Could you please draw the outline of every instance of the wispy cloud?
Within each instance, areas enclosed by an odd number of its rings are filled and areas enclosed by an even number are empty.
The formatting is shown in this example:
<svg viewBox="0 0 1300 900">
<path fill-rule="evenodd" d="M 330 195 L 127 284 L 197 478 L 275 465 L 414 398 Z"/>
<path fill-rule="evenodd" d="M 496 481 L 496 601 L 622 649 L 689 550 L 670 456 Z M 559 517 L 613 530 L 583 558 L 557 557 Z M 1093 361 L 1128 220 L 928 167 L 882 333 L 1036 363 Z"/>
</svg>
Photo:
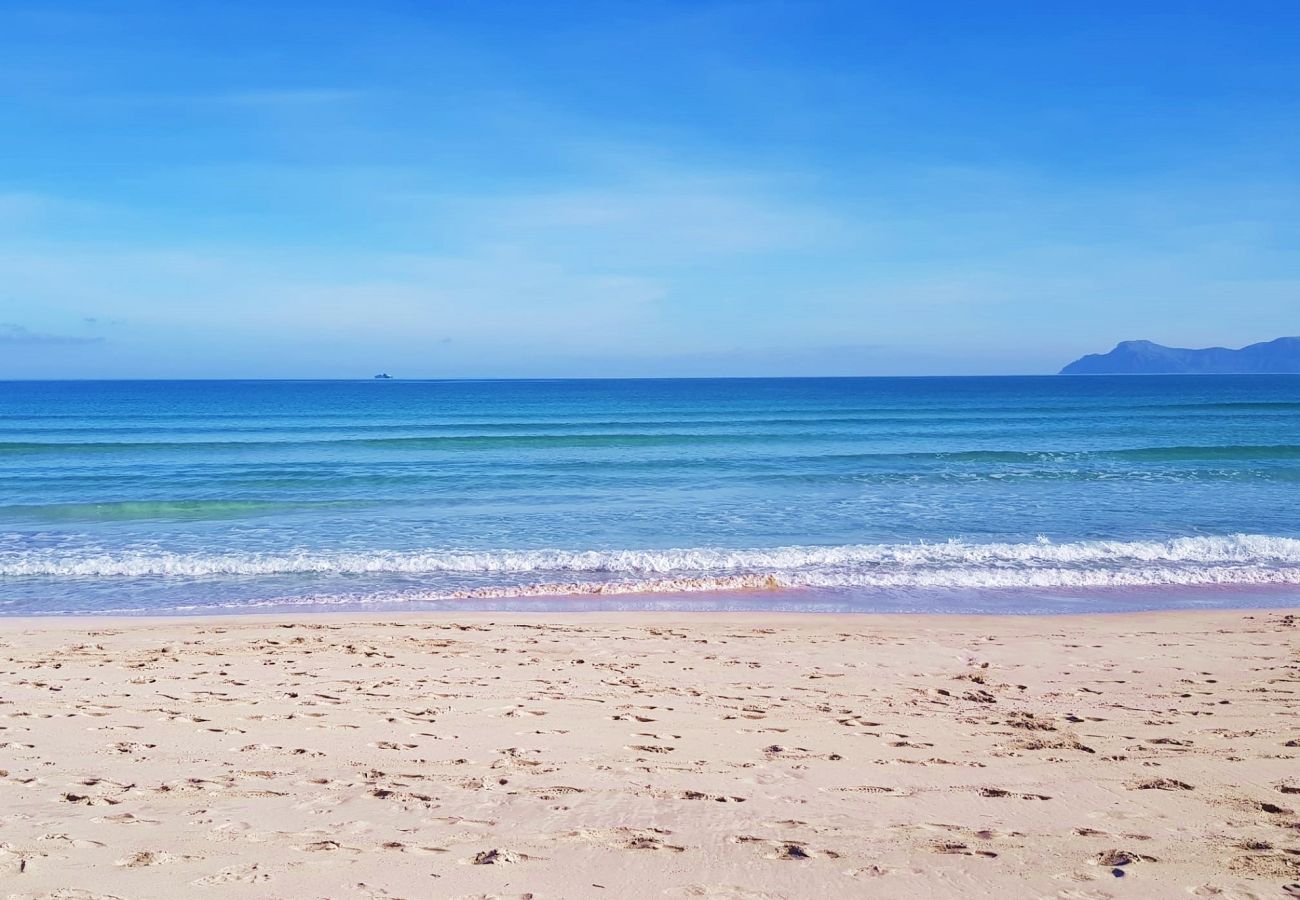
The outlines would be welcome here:
<svg viewBox="0 0 1300 900">
<path fill-rule="evenodd" d="M 1244 343 L 1294 329 L 1297 191 L 1284 41 L 1260 45 L 1277 28 L 1241 31 L 1244 66 L 1206 66 L 1200 57 L 1226 46 L 1185 22 L 1164 22 L 1187 40 L 1148 41 L 1153 18 L 1099 17 L 1081 48 L 1078 29 L 1048 15 L 1005 31 L 951 16 L 934 28 L 907 14 L 858 16 L 853 4 L 705 3 L 574 14 L 457 3 L 428 16 L 416 5 L 330 6 L 307 18 L 205 3 L 145 14 L 84 17 L 26 0 L 0 14 L 0 94 L 13 101 L 0 118 L 15 133 L 0 180 L 0 316 L 0 360 L 25 376 L 38 363 L 56 373 L 303 374 L 389 369 L 404 375 L 1055 371 L 1063 361 L 1128 336 L 1181 344 Z M 1172 65 L 1152 65 L 1151 49 L 1173 48 Z M 107 336 L 103 353 L 80 349 Z"/>
<path fill-rule="evenodd" d="M 24 326 L 13 323 L 0 323 L 0 345 L 78 345 L 102 343 L 104 338 L 96 336 L 81 336 L 56 334 L 32 331 Z"/>
<path fill-rule="evenodd" d="M 293 88 L 291 89 L 264 89 L 226 93 L 210 98 L 216 102 L 237 106 L 260 107 L 310 106 L 318 106 L 349 102 L 361 99 L 366 95 L 362 91 L 343 89 L 313 88 Z"/>
</svg>

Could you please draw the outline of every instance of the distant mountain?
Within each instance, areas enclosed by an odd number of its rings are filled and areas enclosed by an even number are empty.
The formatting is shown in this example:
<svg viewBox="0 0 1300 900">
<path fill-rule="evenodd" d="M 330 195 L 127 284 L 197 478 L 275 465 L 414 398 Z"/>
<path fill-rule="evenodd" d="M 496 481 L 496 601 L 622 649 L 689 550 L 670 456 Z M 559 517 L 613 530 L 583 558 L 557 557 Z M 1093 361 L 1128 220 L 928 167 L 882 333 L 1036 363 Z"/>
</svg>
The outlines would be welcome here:
<svg viewBox="0 0 1300 900">
<path fill-rule="evenodd" d="M 1065 375 L 1119 374 L 1269 374 L 1300 373 L 1300 337 L 1283 337 L 1272 341 L 1253 344 L 1239 349 L 1217 347 L 1201 349 L 1173 348 L 1142 340 L 1120 342 L 1110 353 L 1087 355 L 1065 366 L 1059 373 Z"/>
</svg>

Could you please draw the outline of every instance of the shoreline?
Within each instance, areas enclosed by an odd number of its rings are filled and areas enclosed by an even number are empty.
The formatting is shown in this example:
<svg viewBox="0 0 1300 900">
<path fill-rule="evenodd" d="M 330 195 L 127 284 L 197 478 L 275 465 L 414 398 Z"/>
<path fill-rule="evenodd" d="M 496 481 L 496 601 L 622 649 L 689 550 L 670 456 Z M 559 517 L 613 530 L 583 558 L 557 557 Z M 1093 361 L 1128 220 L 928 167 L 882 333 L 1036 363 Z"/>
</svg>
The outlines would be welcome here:
<svg viewBox="0 0 1300 900">
<path fill-rule="evenodd" d="M 842 619 L 842 624 L 865 625 L 906 622 L 909 618 L 935 626 L 978 623 L 1049 622 L 1080 624 L 1094 620 L 1150 618 L 1154 619 L 1275 614 L 1300 615 L 1300 595 L 1271 605 L 1103 610 L 1092 612 L 999 612 L 790 610 L 781 608 L 681 609 L 538 608 L 533 610 L 488 608 L 367 610 L 363 609 L 323 609 L 308 607 L 261 612 L 214 612 L 209 610 L 166 613 L 54 613 L 34 615 L 0 615 L 0 631 L 26 628 L 53 629 L 63 625 L 160 627 L 172 625 L 263 624 L 326 622 L 368 624 L 438 622 L 458 618 L 518 620 L 545 620 L 550 624 L 578 623 L 607 625 L 673 622 L 677 624 L 724 622 L 747 618 L 770 618 L 782 622 L 825 622 Z"/>
<path fill-rule="evenodd" d="M 790 588 L 599 594 L 595 593 L 533 595 L 447 600 L 414 599 L 331 600 L 246 600 L 208 606 L 111 607 L 100 611 L 0 612 L 0 621 L 84 619 L 147 621 L 331 616 L 362 619 L 404 616 L 507 615 L 541 616 L 610 615 L 699 616 L 703 615 L 924 616 L 1049 617 L 1266 610 L 1300 608 L 1300 584 L 1158 585 L 1139 587 L 1074 589 L 1039 592 L 1015 590 L 942 590 L 874 592 L 828 588 Z"/>
<path fill-rule="evenodd" d="M 1126 540 L 947 541 L 775 546 L 755 548 L 698 547 L 646 549 L 331 550 L 194 552 L 156 551 L 29 548 L 0 555 L 0 587 L 7 589 L 0 615 L 178 615 L 270 612 L 525 611 L 770 609 L 866 612 L 1054 613 L 1156 609 L 1273 607 L 1300 604 L 1300 540 L 1282 535 L 1235 533 Z"/>
</svg>

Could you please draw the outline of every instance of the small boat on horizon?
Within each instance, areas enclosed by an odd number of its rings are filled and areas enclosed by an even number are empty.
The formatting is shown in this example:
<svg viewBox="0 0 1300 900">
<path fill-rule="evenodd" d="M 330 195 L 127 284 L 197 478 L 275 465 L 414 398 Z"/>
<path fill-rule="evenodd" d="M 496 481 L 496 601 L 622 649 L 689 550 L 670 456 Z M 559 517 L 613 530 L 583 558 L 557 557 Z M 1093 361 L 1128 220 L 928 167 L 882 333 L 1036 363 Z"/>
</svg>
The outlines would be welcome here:
<svg viewBox="0 0 1300 900">
<path fill-rule="evenodd" d="M 379 373 L 372 377 L 377 380 L 392 380 L 393 376 L 387 373 Z"/>
</svg>

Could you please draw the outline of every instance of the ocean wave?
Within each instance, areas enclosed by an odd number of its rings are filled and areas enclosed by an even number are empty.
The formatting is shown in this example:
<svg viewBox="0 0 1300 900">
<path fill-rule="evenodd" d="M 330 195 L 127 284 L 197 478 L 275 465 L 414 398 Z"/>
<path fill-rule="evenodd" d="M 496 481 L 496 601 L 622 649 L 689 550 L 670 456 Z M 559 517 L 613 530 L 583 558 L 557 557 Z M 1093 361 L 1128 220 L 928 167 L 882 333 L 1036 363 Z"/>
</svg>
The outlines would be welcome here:
<svg viewBox="0 0 1300 900">
<path fill-rule="evenodd" d="M 0 441 L 0 454 L 23 455 L 69 453 L 100 454 L 178 451 L 182 452 L 305 449 L 349 447 L 376 450 L 446 450 L 453 451 L 531 448 L 574 449 L 648 447 L 699 444 L 751 443 L 793 438 L 795 436 L 774 432 L 645 432 L 545 433 L 381 436 L 247 439 L 233 438 L 221 440 L 201 439 L 173 441 L 144 440 L 92 441 Z M 799 440 L 837 438 L 837 435 L 814 435 L 800 433 Z"/>
<path fill-rule="evenodd" d="M 166 500 L 112 501 L 90 503 L 55 503 L 0 506 L 0 522 L 9 519 L 53 522 L 72 521 L 124 521 L 158 519 L 220 519 L 287 511 L 344 509 L 367 505 L 376 501 L 362 500 L 299 499 L 295 500 Z"/>
<path fill-rule="evenodd" d="M 1019 579 L 1007 574 L 991 578 L 968 571 L 934 572 L 925 577 L 830 579 L 822 577 L 760 574 L 586 582 L 538 582 L 454 590 L 396 589 L 361 592 L 310 593 L 225 600 L 205 597 L 202 601 L 147 606 L 94 608 L 96 614 L 163 614 L 223 611 L 248 612 L 306 608 L 349 609 L 372 607 L 473 604 L 504 602 L 656 598 L 672 600 L 675 595 L 730 595 L 723 606 L 710 607 L 708 597 L 698 601 L 707 605 L 698 608 L 755 608 L 798 611 L 885 611 L 892 607 L 850 606 L 826 590 L 850 588 L 913 594 L 938 591 L 1011 593 L 1036 588 L 1067 593 L 1136 588 L 1231 589 L 1235 591 L 1300 584 L 1300 568 L 1263 570 L 1224 569 L 1208 572 L 1150 570 L 1108 574 L 1058 570 L 1037 570 L 1031 577 Z M 914 600 L 903 608 L 912 611 L 955 611 Z M 1006 612 L 1006 606 L 970 607 L 968 598 L 960 612 Z M 78 614 L 88 610 L 41 608 L 41 615 Z M 1121 606 L 1115 609 L 1146 609 L 1150 605 Z M 783 592 L 801 590 L 805 593 L 782 597 Z M 1020 611 L 1048 611 L 1051 607 L 1025 609 Z"/>
<path fill-rule="evenodd" d="M 689 448 L 704 445 L 765 445 L 812 444 L 833 445 L 862 439 L 844 431 L 819 432 L 757 429 L 742 431 L 649 431 L 488 434 L 322 437 L 161 441 L 155 440 L 79 441 L 0 441 L 0 457 L 134 454 L 163 452 L 212 453 L 357 449 L 376 451 L 452 452 L 506 450 L 580 450 Z M 862 452 L 814 454 L 806 458 L 870 464 L 1058 464 L 1066 462 L 1117 461 L 1148 463 L 1283 461 L 1300 459 L 1300 444 L 1209 444 L 1191 445 L 1035 450 L 985 448 L 935 451 L 869 450 Z"/>
<path fill-rule="evenodd" d="M 1145 567 L 1114 571 L 1047 568 L 1024 571 L 977 569 L 942 569 L 927 571 L 829 574 L 813 572 L 760 573 L 603 581 L 534 582 L 444 591 L 406 591 L 337 596 L 337 603 L 497 599 L 560 596 L 604 596 L 725 591 L 761 591 L 812 588 L 929 589 L 956 590 L 1075 589 L 1129 587 L 1300 584 L 1300 566 L 1279 568 L 1233 566 L 1198 570 L 1163 567 Z M 307 595 L 303 601 L 317 604 L 328 598 Z"/>
<path fill-rule="evenodd" d="M 1288 537 L 1238 534 L 1139 541 L 1097 540 L 1057 543 L 1044 539 L 1020 543 L 962 541 L 743 549 L 697 548 L 651 550 L 542 550 L 302 551 L 279 553 L 189 553 L 154 550 L 89 551 L 52 548 L 0 551 L 0 579 L 205 579 L 288 576 L 355 576 L 424 577 L 453 576 L 486 582 L 481 586 L 440 592 L 442 597 L 596 593 L 747 589 L 759 587 L 1026 588 L 1239 584 L 1300 584 L 1300 540 Z M 508 594 L 463 594 L 463 590 L 513 592 Z"/>
</svg>

